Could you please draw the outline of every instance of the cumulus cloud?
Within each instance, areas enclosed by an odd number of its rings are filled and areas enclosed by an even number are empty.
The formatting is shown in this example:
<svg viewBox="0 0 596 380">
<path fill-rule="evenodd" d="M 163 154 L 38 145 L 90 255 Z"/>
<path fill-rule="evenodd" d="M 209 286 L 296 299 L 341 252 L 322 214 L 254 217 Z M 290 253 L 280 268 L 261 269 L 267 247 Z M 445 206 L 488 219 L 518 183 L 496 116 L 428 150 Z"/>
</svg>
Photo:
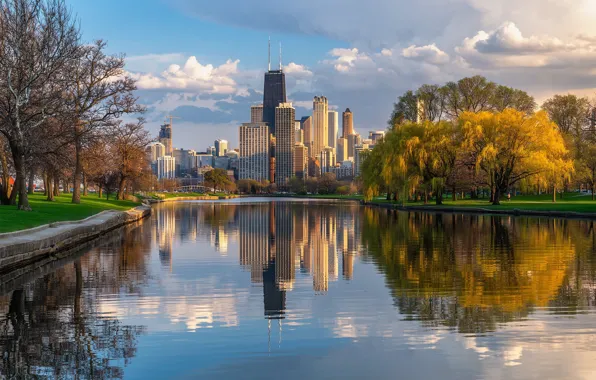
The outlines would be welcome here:
<svg viewBox="0 0 596 380">
<path fill-rule="evenodd" d="M 288 75 L 295 77 L 301 78 L 308 77 L 312 77 L 313 74 L 306 66 L 292 62 L 290 63 L 284 67 L 284 72 Z"/>
<path fill-rule="evenodd" d="M 444 64 L 449 62 L 449 55 L 440 49 L 434 43 L 429 45 L 424 46 L 420 46 L 412 45 L 402 50 L 402 56 L 407 58 L 438 65 Z M 380 53 L 383 54 L 383 51 Z"/>
</svg>

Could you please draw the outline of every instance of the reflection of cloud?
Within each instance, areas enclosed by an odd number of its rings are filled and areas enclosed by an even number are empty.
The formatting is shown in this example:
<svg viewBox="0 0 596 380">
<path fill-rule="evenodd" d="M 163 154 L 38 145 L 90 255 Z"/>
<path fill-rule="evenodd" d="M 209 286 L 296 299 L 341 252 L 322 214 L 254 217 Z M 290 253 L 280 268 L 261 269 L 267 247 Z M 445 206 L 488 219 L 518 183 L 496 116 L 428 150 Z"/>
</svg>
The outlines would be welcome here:
<svg viewBox="0 0 596 380">
<path fill-rule="evenodd" d="M 368 326 L 364 324 L 360 324 L 356 323 L 352 317 L 337 317 L 335 320 L 335 324 L 333 328 L 333 331 L 336 337 L 341 338 L 352 338 L 352 339 L 365 337 L 368 336 Z"/>
</svg>

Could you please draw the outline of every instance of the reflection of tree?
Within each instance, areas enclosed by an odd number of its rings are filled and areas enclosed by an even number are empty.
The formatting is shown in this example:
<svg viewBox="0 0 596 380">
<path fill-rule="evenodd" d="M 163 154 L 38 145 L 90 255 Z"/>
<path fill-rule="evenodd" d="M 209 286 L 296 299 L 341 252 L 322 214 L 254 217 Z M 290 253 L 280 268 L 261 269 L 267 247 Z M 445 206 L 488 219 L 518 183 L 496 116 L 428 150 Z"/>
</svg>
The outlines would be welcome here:
<svg viewBox="0 0 596 380">
<path fill-rule="evenodd" d="M 417 213 L 403 213 L 365 209 L 363 219 L 362 238 L 369 254 L 385 274 L 399 310 L 409 318 L 417 318 L 432 324 L 440 323 L 458 328 L 461 332 L 477 332 L 494 330 L 498 324 L 526 316 L 535 306 L 545 307 L 555 302 L 570 275 L 576 254 L 575 240 L 571 237 L 569 221 L 468 215 Z"/>
<path fill-rule="evenodd" d="M 102 315 L 99 301 L 104 294 L 118 294 L 122 292 L 139 292 L 147 277 L 146 261 L 149 251 L 147 233 L 150 229 L 142 227 L 132 230 L 117 232 L 107 245 L 102 246 L 50 273 L 16 289 L 8 296 L 0 296 L 0 310 L 5 310 L 5 317 L 0 319 L 0 345 L 4 353 L 0 368 L 2 376 L 8 378 L 28 378 L 36 376 L 59 378 L 123 378 L 123 368 L 136 354 L 137 336 L 143 332 L 143 327 L 123 325 L 115 316 Z"/>
</svg>

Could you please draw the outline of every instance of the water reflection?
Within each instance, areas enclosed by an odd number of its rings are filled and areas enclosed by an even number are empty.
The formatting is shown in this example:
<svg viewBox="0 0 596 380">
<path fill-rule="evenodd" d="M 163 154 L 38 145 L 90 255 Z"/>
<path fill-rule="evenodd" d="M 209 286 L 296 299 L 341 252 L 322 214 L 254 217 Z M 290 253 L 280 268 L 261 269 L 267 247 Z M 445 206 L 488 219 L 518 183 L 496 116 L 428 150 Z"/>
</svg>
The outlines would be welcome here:
<svg viewBox="0 0 596 380">
<path fill-rule="evenodd" d="M 274 354 L 301 360 L 295 378 L 329 376 L 392 377 L 396 370 L 418 367 L 411 377 L 442 376 L 441 366 L 427 368 L 422 362 L 440 362 L 458 370 L 461 378 L 498 377 L 525 378 L 528 373 L 572 377 L 595 370 L 596 366 L 578 359 L 596 353 L 596 240 L 593 221 L 584 221 L 424 213 L 404 213 L 364 207 L 351 203 L 323 203 L 241 200 L 229 202 L 166 204 L 157 208 L 151 220 L 136 228 L 114 234 L 95 249 L 34 270 L 24 281 L 7 280 L 0 285 L 0 346 L 4 349 L 0 375 L 7 377 L 30 377 L 34 375 L 93 378 L 198 376 L 261 377 L 262 362 Z M 548 358 L 552 364 L 574 361 L 574 371 L 539 367 L 535 358 Z M 284 373 L 289 364 L 280 359 L 266 364 Z M 328 372 L 303 355 L 319 355 Z M 396 352 L 404 350 L 422 352 L 405 356 Z M 157 365 L 165 356 L 167 365 Z M 502 368 L 518 368 L 510 373 Z"/>
</svg>

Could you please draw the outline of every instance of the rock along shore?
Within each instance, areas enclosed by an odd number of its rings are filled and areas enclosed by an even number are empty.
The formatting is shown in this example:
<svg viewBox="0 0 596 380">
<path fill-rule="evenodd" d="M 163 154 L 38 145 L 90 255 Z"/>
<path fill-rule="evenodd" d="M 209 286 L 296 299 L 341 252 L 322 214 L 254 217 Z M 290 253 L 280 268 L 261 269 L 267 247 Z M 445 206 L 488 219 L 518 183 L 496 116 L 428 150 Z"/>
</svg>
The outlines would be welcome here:
<svg viewBox="0 0 596 380">
<path fill-rule="evenodd" d="M 5 272 L 23 266 L 65 250 L 69 250 L 95 239 L 117 228 L 140 221 L 151 214 L 151 207 L 144 205 L 124 212 L 111 210 L 102 212 L 80 221 L 70 222 L 58 222 L 20 231 L 0 234 L 0 272 Z"/>
</svg>

